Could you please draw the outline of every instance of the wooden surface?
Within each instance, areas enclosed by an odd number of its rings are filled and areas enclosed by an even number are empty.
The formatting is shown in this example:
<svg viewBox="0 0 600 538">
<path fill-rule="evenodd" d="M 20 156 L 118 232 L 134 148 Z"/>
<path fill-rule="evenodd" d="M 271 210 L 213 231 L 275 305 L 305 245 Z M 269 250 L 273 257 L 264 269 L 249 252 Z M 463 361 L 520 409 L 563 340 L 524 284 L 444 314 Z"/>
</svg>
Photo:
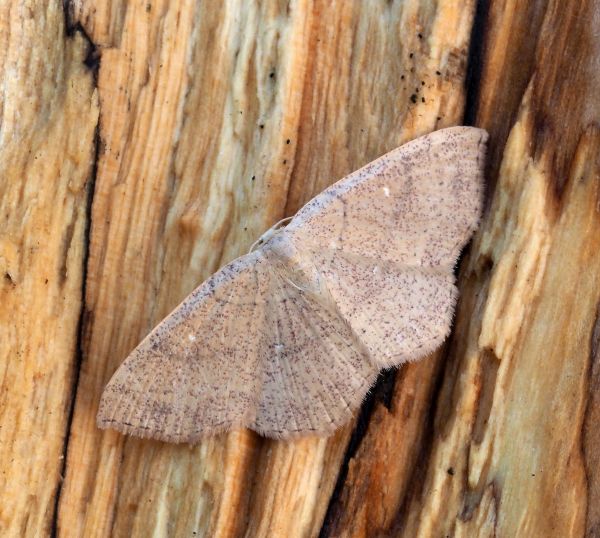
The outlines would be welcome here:
<svg viewBox="0 0 600 538">
<path fill-rule="evenodd" d="M 198 2 L 194 0 L 95 3 L 77 0 L 67 5 L 22 0 L 0 5 L 0 272 L 1 412 L 0 425 L 0 535 L 5 536 L 313 536 L 600 536 L 600 209 L 600 93 L 600 4 L 596 1 L 457 2 L 394 1 Z M 487 207 L 481 227 L 460 267 L 461 297 L 452 338 L 435 356 L 385 377 L 357 421 L 331 438 L 276 442 L 242 431 L 213 438 L 193 447 L 142 441 L 95 429 L 95 413 L 104 383 L 138 341 L 206 276 L 247 249 L 263 231 L 332 182 L 406 140 L 435 129 L 467 121 L 491 132 Z"/>
<path fill-rule="evenodd" d="M 77 371 L 78 355 L 77 339 L 79 319 L 83 305 L 82 290 L 86 252 L 86 235 L 89 224 L 89 198 L 95 151 L 94 135 L 98 117 L 98 96 L 92 75 L 84 63 L 89 47 L 81 35 L 65 36 L 63 7 L 56 5 L 42 12 L 41 7 L 3 3 L 0 9 L 0 286 L 0 534 L 4 536 L 40 536 L 50 529 L 64 462 L 65 438 Z"/>
</svg>

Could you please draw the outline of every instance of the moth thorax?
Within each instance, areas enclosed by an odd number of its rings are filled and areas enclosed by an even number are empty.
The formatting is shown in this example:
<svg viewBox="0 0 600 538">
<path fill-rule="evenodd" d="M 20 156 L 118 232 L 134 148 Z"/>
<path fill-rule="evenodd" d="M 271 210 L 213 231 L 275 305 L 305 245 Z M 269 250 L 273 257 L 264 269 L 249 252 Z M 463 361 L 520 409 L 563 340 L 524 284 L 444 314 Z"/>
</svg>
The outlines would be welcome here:
<svg viewBox="0 0 600 538">
<path fill-rule="evenodd" d="M 277 260 L 277 265 L 285 268 L 286 276 L 286 280 L 297 288 L 303 290 L 317 292 L 321 289 L 321 276 L 318 271 L 308 252 L 298 248 L 292 240 L 289 233 L 287 233 L 283 230 L 279 230 L 280 233 L 276 233 L 265 246 L 266 251 Z"/>
<path fill-rule="evenodd" d="M 296 250 L 291 242 L 288 234 L 282 229 L 271 228 L 264 233 L 259 240 L 259 244 L 265 251 L 273 253 L 278 257 L 288 260 L 296 256 Z"/>
</svg>

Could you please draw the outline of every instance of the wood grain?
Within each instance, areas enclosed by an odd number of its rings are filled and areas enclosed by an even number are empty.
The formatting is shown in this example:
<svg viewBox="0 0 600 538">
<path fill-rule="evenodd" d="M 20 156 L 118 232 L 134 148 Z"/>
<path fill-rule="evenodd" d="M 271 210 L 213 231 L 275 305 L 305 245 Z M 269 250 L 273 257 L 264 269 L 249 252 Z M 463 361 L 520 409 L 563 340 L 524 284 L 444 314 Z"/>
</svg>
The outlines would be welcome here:
<svg viewBox="0 0 600 538">
<path fill-rule="evenodd" d="M 63 463 L 65 438 L 76 369 L 78 324 L 81 310 L 88 198 L 94 155 L 94 137 L 98 112 L 97 95 L 92 74 L 84 64 L 89 48 L 82 36 L 66 36 L 62 7 L 39 2 L 0 4 L 0 256 L 0 468 L 0 535 L 5 536 L 42 536 L 50 532 Z"/>
<path fill-rule="evenodd" d="M 600 40 L 590 30 L 600 7 L 597 3 L 532 3 L 520 6 L 493 1 L 483 24 L 486 30 L 473 110 L 475 123 L 491 131 L 490 186 L 489 209 L 461 271 L 461 300 L 453 338 L 448 347 L 442 385 L 434 403 L 435 416 L 431 431 L 422 436 L 416 464 L 391 482 L 385 478 L 396 452 L 394 425 L 410 387 L 397 386 L 390 413 L 380 410 L 385 420 L 373 422 L 357 456 L 350 463 L 351 472 L 335 504 L 328 532 L 331 536 L 595 536 L 599 530 L 597 463 L 600 446 L 593 423 L 597 422 L 597 315 L 600 298 L 598 246 L 599 106 L 594 68 L 600 56 Z M 389 483 L 393 485 L 377 498 L 359 492 L 378 490 Z M 420 425 L 428 418 L 417 415 Z"/>
<path fill-rule="evenodd" d="M 59 531 L 79 535 L 171 533 L 222 536 L 244 533 L 248 535 L 310 536 L 320 528 L 346 447 L 350 428 L 330 440 L 307 439 L 294 443 L 265 442 L 246 432 L 218 437 L 192 449 L 134 440 L 96 430 L 94 418 L 100 392 L 113 371 L 144 334 L 204 278 L 228 260 L 242 253 L 266 228 L 328 184 L 407 139 L 440 126 L 458 123 L 464 105 L 462 90 L 473 5 L 442 1 L 436 9 L 413 2 L 366 9 L 361 2 L 227 3 L 216 9 L 214 3 L 153 3 L 148 11 L 146 4 L 129 4 L 122 23 L 97 22 L 87 29 L 93 41 L 96 28 L 122 27 L 118 40 L 101 32 L 100 41 L 119 45 L 103 50 L 98 82 L 101 104 L 100 136 L 102 141 L 94 199 L 87 287 L 84 355 L 68 453 L 67 474 L 60 502 Z M 95 16 L 90 10 L 81 22 L 85 23 Z"/>
<path fill-rule="evenodd" d="M 600 137 L 598 0 L 550 0 L 506 1 L 474 2 L 275 0 L 256 2 L 206 0 L 72 1 L 65 5 L 22 0 L 0 6 L 0 341 L 2 370 L 0 425 L 0 533 L 4 536 L 324 536 L 595 536 L 600 533 L 599 340 L 600 285 L 599 222 Z M 260 234 L 337 179 L 404 141 L 434 129 L 462 123 L 465 119 L 491 132 L 487 213 L 460 271 L 461 295 L 453 337 L 440 352 L 387 378 L 388 389 L 378 387 L 358 422 L 328 438 L 276 443 L 240 430 L 191 447 L 137 440 L 95 428 L 95 416 L 101 391 L 112 373 L 143 336 L 201 281 L 226 262 L 243 253 Z M 464 93 L 469 52 L 468 96 Z"/>
</svg>

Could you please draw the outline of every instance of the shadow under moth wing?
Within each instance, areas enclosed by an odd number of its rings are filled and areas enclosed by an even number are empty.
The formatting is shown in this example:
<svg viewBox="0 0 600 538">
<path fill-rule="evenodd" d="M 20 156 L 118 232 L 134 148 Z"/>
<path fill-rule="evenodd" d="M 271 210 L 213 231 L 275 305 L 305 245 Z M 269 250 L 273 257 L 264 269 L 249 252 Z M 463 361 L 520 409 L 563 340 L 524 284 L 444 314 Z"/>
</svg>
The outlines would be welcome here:
<svg viewBox="0 0 600 538">
<path fill-rule="evenodd" d="M 399 147 L 332 185 L 302 208 L 285 228 L 267 232 L 260 248 L 229 263 L 200 286 L 137 346 L 110 380 L 103 393 L 97 418 L 100 428 L 113 428 L 125 433 L 172 442 L 195 442 L 203 437 L 236 428 L 248 427 L 268 437 L 285 438 L 310 434 L 329 434 L 350 419 L 382 367 L 394 366 L 423 357 L 440 345 L 448 334 L 457 294 L 453 271 L 457 257 L 477 226 L 482 205 L 483 173 L 487 133 L 472 127 L 454 127 L 431 133 Z"/>
</svg>

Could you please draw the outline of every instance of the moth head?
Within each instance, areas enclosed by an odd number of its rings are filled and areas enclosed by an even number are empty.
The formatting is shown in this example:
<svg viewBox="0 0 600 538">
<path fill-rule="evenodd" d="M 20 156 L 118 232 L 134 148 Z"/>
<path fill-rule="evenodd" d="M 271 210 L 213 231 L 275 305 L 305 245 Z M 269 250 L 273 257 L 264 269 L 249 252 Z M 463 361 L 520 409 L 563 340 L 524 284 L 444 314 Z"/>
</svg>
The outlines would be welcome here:
<svg viewBox="0 0 600 538">
<path fill-rule="evenodd" d="M 291 217 L 288 217 L 281 220 L 274 225 L 265 232 L 260 237 L 251 247 L 250 252 L 252 252 L 255 248 L 259 248 L 263 246 L 284 229 L 286 224 L 291 220 Z"/>
<path fill-rule="evenodd" d="M 257 242 L 257 246 L 261 246 L 268 242 L 271 238 L 281 231 L 281 229 L 279 228 L 273 227 L 269 229 L 266 232 L 261 235 Z"/>
</svg>

